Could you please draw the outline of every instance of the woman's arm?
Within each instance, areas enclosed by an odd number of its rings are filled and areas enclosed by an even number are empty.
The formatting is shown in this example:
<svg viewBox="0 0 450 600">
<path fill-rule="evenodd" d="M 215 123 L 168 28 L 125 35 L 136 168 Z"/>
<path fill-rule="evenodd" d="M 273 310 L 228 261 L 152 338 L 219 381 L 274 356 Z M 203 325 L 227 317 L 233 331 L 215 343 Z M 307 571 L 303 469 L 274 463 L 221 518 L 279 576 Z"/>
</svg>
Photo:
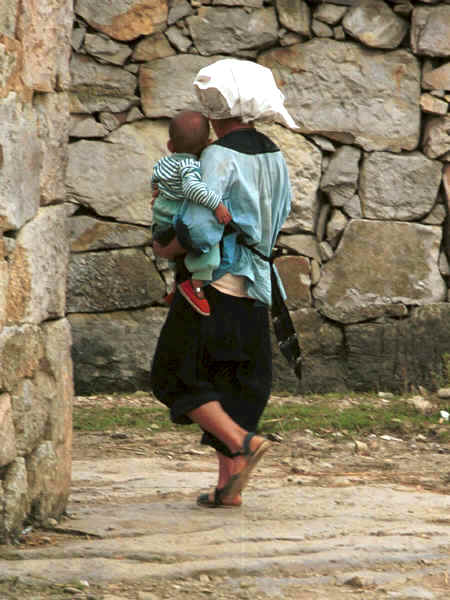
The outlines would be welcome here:
<svg viewBox="0 0 450 600">
<path fill-rule="evenodd" d="M 177 256 L 179 256 L 186 253 L 186 249 L 181 245 L 175 236 L 168 245 L 164 246 L 160 245 L 157 241 L 153 241 L 153 250 L 156 255 L 162 258 L 173 259 Z"/>
</svg>

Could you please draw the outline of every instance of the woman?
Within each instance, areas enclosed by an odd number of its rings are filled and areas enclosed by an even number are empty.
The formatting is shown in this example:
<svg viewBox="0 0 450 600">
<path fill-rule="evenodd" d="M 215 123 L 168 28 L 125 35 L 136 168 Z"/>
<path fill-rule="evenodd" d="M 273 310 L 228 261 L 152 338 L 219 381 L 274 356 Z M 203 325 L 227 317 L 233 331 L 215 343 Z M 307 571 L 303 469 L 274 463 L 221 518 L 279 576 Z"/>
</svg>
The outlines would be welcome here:
<svg viewBox="0 0 450 600">
<path fill-rule="evenodd" d="M 206 507 L 236 507 L 242 504 L 241 494 L 254 468 L 270 446 L 270 442 L 254 432 L 269 398 L 271 386 L 271 354 L 268 310 L 271 303 L 270 264 L 260 255 L 270 256 L 280 230 L 290 210 L 291 191 L 286 163 L 281 152 L 269 138 L 255 129 L 253 118 L 278 120 L 290 127 L 296 127 L 283 105 L 283 98 L 269 69 L 248 61 L 224 59 L 201 70 L 194 83 L 204 113 L 209 117 L 218 140 L 205 149 L 201 157 L 203 178 L 207 185 L 222 198 L 241 234 L 227 231 L 203 206 L 186 203 L 175 224 L 177 237 L 166 247 L 153 243 L 156 255 L 173 259 L 188 251 L 200 254 L 207 251 L 217 243 L 221 243 L 221 261 L 213 276 L 213 281 L 203 289 L 211 308 L 211 316 L 206 320 L 189 309 L 178 293 L 175 297 L 160 336 L 153 360 L 151 380 L 155 396 L 170 407 L 172 420 L 177 423 L 198 423 L 204 432 L 201 442 L 216 448 L 218 460 L 218 483 L 213 493 L 199 495 L 197 503 Z"/>
</svg>

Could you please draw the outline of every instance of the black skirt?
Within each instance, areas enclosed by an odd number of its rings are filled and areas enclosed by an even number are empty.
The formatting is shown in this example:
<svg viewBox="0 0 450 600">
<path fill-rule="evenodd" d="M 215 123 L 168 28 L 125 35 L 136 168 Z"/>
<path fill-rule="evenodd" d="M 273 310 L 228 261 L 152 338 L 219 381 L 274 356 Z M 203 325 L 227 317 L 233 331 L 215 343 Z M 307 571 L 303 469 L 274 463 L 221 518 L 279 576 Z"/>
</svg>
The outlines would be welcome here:
<svg viewBox="0 0 450 600">
<path fill-rule="evenodd" d="M 220 292 L 211 286 L 206 286 L 205 292 L 211 308 L 211 317 L 205 317 L 198 314 L 177 291 L 160 335 L 154 356 L 151 371 L 151 383 L 154 395 L 169 408 L 172 421 L 178 424 L 191 424 L 187 413 L 211 401 L 218 401 L 229 416 L 247 431 L 255 431 L 270 394 L 272 378 L 272 361 L 269 326 L 269 317 L 267 307 L 251 299 L 234 297 Z M 228 447 L 205 431 L 201 442 L 212 446 L 227 456 L 230 455 Z"/>
</svg>

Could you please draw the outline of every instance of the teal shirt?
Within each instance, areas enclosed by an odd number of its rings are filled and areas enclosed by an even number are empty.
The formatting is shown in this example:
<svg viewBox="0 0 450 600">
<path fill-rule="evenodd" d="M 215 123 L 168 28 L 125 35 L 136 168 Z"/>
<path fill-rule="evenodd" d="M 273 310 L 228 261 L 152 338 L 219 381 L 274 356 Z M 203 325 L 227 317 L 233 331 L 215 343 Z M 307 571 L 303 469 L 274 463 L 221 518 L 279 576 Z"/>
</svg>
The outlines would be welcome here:
<svg viewBox="0 0 450 600">
<path fill-rule="evenodd" d="M 265 255 L 270 256 L 280 230 L 290 211 L 291 203 L 291 188 L 286 164 L 282 153 L 268 137 L 253 129 L 244 129 L 231 132 L 205 149 L 201 157 L 203 178 L 209 189 L 217 193 L 231 213 L 233 220 L 246 233 L 248 243 Z M 214 281 L 227 273 L 243 276 L 247 279 L 247 294 L 267 305 L 271 305 L 271 289 L 270 264 L 237 242 L 236 233 L 223 236 L 221 263 L 212 276 Z M 224 227 L 218 223 L 213 213 L 204 207 L 185 202 L 175 222 L 177 236 L 180 242 L 186 249 L 200 254 L 208 251 L 222 239 Z"/>
</svg>

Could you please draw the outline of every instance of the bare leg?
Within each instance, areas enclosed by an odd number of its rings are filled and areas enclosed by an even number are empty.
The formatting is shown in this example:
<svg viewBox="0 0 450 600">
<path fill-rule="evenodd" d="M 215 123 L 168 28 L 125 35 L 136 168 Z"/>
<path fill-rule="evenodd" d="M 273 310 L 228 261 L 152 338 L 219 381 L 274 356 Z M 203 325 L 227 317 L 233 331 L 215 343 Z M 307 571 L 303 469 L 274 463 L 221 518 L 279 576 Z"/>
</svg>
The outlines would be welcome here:
<svg viewBox="0 0 450 600">
<path fill-rule="evenodd" d="M 231 453 L 239 452 L 242 448 L 245 436 L 248 432 L 237 424 L 223 409 L 219 402 L 215 401 L 205 404 L 194 410 L 188 413 L 188 416 L 205 430 L 209 432 L 222 441 L 229 449 Z M 246 467 L 247 459 L 243 456 L 238 456 L 230 458 L 218 452 L 219 471 L 218 488 L 224 487 L 231 477 Z M 231 504 L 241 504 L 241 499 L 240 494 L 233 497 L 223 497 L 224 503 Z M 250 446 L 251 450 L 256 449 L 261 442 L 260 436 L 256 436 L 251 439 Z"/>
<path fill-rule="evenodd" d="M 228 457 L 217 451 L 216 455 L 217 455 L 219 470 L 217 488 L 219 489 L 223 489 L 230 479 L 234 472 L 234 460 Z M 222 502 L 225 504 L 229 504 L 239 506 L 242 504 L 241 494 L 237 494 L 232 498 L 230 497 L 222 498 Z M 210 501 L 212 502 L 214 498 L 214 492 L 209 494 Z"/>
<path fill-rule="evenodd" d="M 219 402 L 213 400 L 186 414 L 191 420 L 197 423 L 204 429 L 212 434 L 223 442 L 229 449 L 231 453 L 238 452 L 241 448 L 247 431 L 240 427 L 223 409 Z"/>
<path fill-rule="evenodd" d="M 217 486 L 220 489 L 224 487 L 228 482 L 231 477 L 234 473 L 234 463 L 233 459 L 228 457 L 217 451 L 217 456 L 219 467 L 219 474 Z"/>
</svg>

